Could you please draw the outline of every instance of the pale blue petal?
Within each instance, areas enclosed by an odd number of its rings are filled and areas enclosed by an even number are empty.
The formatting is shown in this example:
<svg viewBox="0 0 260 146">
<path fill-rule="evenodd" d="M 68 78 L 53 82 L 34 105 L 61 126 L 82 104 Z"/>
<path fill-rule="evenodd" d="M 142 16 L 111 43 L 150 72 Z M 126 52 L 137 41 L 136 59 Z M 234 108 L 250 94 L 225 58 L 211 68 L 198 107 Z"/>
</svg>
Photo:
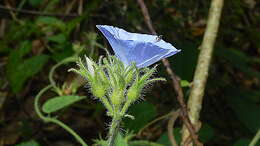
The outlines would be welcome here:
<svg viewBox="0 0 260 146">
<path fill-rule="evenodd" d="M 157 40 L 157 36 L 155 35 L 141 34 L 135 33 L 131 33 L 119 28 L 111 26 L 103 25 L 97 25 L 97 28 L 102 32 L 109 42 L 114 51 L 116 55 L 125 65 L 129 65 L 131 62 L 135 62 L 138 68 L 146 67 L 160 60 L 171 56 L 179 52 L 181 51 L 179 50 L 178 50 L 169 43 L 166 42 L 162 40 L 158 41 Z"/>
</svg>

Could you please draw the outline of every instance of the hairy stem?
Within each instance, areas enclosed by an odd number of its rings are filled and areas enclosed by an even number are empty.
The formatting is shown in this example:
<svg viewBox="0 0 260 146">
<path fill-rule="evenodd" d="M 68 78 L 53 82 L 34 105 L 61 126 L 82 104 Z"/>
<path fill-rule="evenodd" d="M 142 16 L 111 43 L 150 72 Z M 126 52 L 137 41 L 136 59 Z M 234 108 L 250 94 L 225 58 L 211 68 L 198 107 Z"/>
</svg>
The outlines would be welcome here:
<svg viewBox="0 0 260 146">
<path fill-rule="evenodd" d="M 209 67 L 211 61 L 213 49 L 214 44 L 216 39 L 222 10 L 223 6 L 224 0 L 212 0 L 208 18 L 207 25 L 203 40 L 201 47 L 201 51 L 199 55 L 198 62 L 195 72 L 194 78 L 193 81 L 193 85 L 188 101 L 189 117 L 193 125 L 196 127 L 199 125 L 199 117 L 200 111 L 202 107 L 202 102 L 204 94 L 204 91 L 208 75 Z M 190 134 L 185 126 L 183 127 L 182 144 L 183 144 L 187 138 L 189 138 Z"/>
<path fill-rule="evenodd" d="M 111 126 L 109 130 L 108 137 L 109 135 L 108 142 L 108 146 L 114 146 L 116 137 L 119 131 L 120 121 L 121 123 L 121 117 L 116 114 L 114 114 L 112 121 Z"/>
</svg>

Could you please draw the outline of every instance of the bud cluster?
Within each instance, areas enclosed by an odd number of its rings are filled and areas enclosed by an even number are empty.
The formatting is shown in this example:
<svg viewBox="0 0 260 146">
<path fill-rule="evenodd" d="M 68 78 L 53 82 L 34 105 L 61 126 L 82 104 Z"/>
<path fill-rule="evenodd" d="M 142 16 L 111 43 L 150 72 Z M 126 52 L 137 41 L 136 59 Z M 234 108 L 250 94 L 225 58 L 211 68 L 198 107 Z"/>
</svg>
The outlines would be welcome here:
<svg viewBox="0 0 260 146">
<path fill-rule="evenodd" d="M 77 64 L 79 69 L 70 69 L 69 71 L 75 72 L 84 77 L 87 81 L 91 91 L 93 95 L 101 101 L 108 110 L 108 115 L 113 116 L 116 114 L 120 113 L 121 116 L 125 116 L 126 111 L 131 104 L 140 98 L 143 88 L 151 83 L 155 81 L 164 81 L 164 78 L 151 78 L 155 71 L 156 71 L 156 67 L 150 68 L 152 69 L 146 68 L 137 68 L 134 63 L 129 66 L 125 66 L 118 58 L 114 56 L 109 55 L 105 58 L 100 57 L 99 62 L 97 63 L 87 57 L 85 57 L 84 63 L 80 58 Z"/>
</svg>

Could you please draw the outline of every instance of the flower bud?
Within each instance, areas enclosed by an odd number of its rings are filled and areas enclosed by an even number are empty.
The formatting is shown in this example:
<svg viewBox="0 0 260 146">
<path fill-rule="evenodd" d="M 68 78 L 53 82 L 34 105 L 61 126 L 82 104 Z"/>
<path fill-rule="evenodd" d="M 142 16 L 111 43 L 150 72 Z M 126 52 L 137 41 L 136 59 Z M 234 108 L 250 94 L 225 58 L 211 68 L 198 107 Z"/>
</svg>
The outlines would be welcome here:
<svg viewBox="0 0 260 146">
<path fill-rule="evenodd" d="M 98 98 L 104 97 L 106 93 L 106 90 L 104 86 L 100 84 L 93 84 L 91 90 L 93 95 Z"/>
<path fill-rule="evenodd" d="M 134 77 L 134 70 L 133 70 L 129 72 L 125 78 L 125 81 L 127 85 L 131 83 L 133 81 Z"/>
<path fill-rule="evenodd" d="M 119 90 L 114 90 L 111 95 L 110 98 L 112 104 L 116 106 L 120 105 L 123 101 L 124 97 L 124 93 L 123 90 L 121 90 L 117 89 Z"/>
<path fill-rule="evenodd" d="M 134 101 L 138 99 L 140 95 L 140 90 L 137 86 L 133 85 L 134 86 L 131 86 L 128 90 L 127 94 L 128 100 Z"/>
</svg>

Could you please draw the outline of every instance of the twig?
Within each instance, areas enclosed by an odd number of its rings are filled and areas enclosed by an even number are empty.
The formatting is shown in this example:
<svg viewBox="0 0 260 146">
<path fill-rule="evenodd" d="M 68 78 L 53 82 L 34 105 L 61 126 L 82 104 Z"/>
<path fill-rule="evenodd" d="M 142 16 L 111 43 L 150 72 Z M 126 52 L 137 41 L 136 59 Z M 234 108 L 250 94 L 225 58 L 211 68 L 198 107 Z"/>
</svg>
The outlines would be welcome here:
<svg viewBox="0 0 260 146">
<path fill-rule="evenodd" d="M 173 146 L 178 146 L 178 145 L 174 137 L 173 129 L 174 125 L 174 124 L 176 120 L 180 115 L 180 111 L 179 109 L 176 111 L 171 113 L 171 117 L 169 121 L 168 122 L 167 131 L 168 129 L 168 138 L 169 138 L 172 145 Z"/>
<path fill-rule="evenodd" d="M 144 130 L 150 126 L 158 121 L 159 121 L 163 119 L 168 119 L 172 114 L 172 112 L 171 112 L 169 113 L 168 113 L 155 119 L 147 124 L 138 131 L 137 136 L 140 136 Z"/>
<path fill-rule="evenodd" d="M 166 59 L 161 60 L 166 68 L 166 70 L 170 77 L 171 77 L 174 89 L 177 94 L 177 99 L 180 104 L 181 108 L 181 114 L 180 114 L 185 126 L 187 127 L 189 132 L 190 132 L 192 139 L 197 145 L 201 145 L 201 144 L 198 140 L 198 136 L 196 135 L 195 130 L 188 117 L 188 113 L 187 110 L 186 105 L 183 98 L 183 92 L 178 78 L 180 78 L 175 75 L 173 71 L 170 67 L 170 64 L 168 60 Z M 149 15 L 148 10 L 143 0 L 137 0 L 138 3 L 141 8 L 145 21 L 145 22 L 152 34 L 157 34 L 154 28 L 153 27 L 152 22 Z"/>
<path fill-rule="evenodd" d="M 0 5 L 0 12 L 2 17 L 3 15 L 3 13 L 7 12 L 7 14 L 11 12 L 11 16 L 13 12 L 18 13 L 19 13 L 27 15 L 34 15 L 47 16 L 62 17 L 77 17 L 80 15 L 76 14 L 70 14 L 54 13 L 45 13 L 37 11 L 27 10 L 23 9 L 19 9 L 19 10 L 15 8 L 7 7 L 6 7 L 2 5 Z"/>
<path fill-rule="evenodd" d="M 250 143 L 249 146 L 255 146 L 260 138 L 260 129 L 259 129 L 255 136 Z"/>
<path fill-rule="evenodd" d="M 199 117 L 200 111 L 202 107 L 202 103 L 203 99 L 204 91 L 208 75 L 209 66 L 211 61 L 212 56 L 213 48 L 217 35 L 219 25 L 220 21 L 221 13 L 224 1 L 225 0 L 212 0 L 208 18 L 206 30 L 204 36 L 201 47 L 201 51 L 199 55 L 198 62 L 195 72 L 192 89 L 188 100 L 189 116 L 190 119 L 193 125 L 197 126 L 199 123 Z M 186 138 L 188 138 L 190 134 L 188 132 L 186 127 L 183 127 L 182 143 L 183 142 L 184 142 Z"/>
</svg>

